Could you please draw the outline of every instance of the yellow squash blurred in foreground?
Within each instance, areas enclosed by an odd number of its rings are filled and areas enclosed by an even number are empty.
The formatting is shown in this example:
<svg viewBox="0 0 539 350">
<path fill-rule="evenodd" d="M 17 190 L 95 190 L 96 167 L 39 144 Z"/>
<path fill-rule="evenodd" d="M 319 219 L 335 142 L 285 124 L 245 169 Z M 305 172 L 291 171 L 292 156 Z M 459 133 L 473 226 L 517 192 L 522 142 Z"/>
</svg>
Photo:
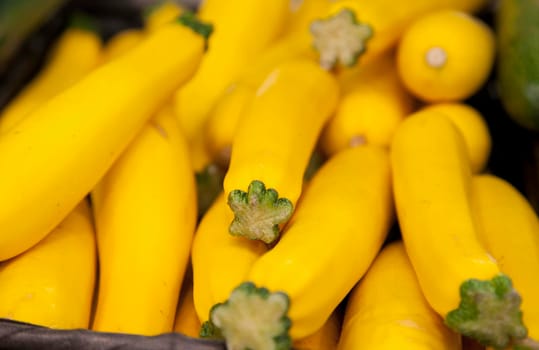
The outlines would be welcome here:
<svg viewBox="0 0 539 350">
<path fill-rule="evenodd" d="M 96 256 L 95 237 L 90 210 L 87 201 L 83 200 L 48 236 L 31 249 L 16 257 L 0 264 L 0 317 L 58 329 L 84 329 L 89 327 L 91 307 L 95 284 L 96 264 Z"/>
<path fill-rule="evenodd" d="M 184 82 L 194 73 L 204 52 L 205 37 L 187 26 L 197 22 L 193 17 L 186 17 L 151 34 L 134 49 L 93 71 L 78 83 L 41 106 L 8 132 L 0 136 L 0 171 L 2 178 L 0 185 L 1 200 L 0 207 L 0 261 L 14 256 L 28 249 L 48 234 L 76 205 L 94 186 L 160 105 Z"/>
<path fill-rule="evenodd" d="M 430 306 L 425 299 L 421 290 L 413 269 L 408 259 L 402 242 L 393 242 L 384 248 L 377 257 L 367 273 L 351 293 L 346 308 L 344 324 L 339 343 L 338 350 L 374 349 L 381 350 L 461 350 L 460 336 L 445 326 L 442 319 Z"/>
<path fill-rule="evenodd" d="M 186 143 L 170 106 L 165 106 L 144 128 L 96 187 L 95 210 L 100 268 L 98 295 L 93 330 L 153 335 L 172 331 L 181 284 L 188 262 L 192 239 L 194 233 L 197 209 L 194 174 L 191 167 Z"/>
</svg>

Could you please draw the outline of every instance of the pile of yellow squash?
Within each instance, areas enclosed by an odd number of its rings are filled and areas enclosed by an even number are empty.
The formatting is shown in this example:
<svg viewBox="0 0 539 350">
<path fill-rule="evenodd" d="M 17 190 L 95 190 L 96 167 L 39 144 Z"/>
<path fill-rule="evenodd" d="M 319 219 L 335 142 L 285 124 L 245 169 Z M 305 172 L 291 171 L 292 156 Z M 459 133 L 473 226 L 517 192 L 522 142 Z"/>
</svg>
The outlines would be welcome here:
<svg viewBox="0 0 539 350">
<path fill-rule="evenodd" d="M 386 0 L 204 0 L 196 14 L 164 0 L 146 14 L 144 27 L 121 31 L 105 43 L 87 21 L 76 21 L 61 35 L 40 72 L 0 114 L 0 317 L 58 329 L 88 329 L 101 332 L 153 335 L 175 331 L 194 337 L 222 339 L 229 350 L 422 349 L 539 349 L 539 222 L 531 203 L 514 186 L 486 169 L 492 145 L 486 118 L 466 100 L 484 87 L 495 63 L 494 31 L 476 15 L 491 5 L 487 0 L 411 0 L 402 4 Z M 209 209 L 200 207 L 196 177 L 217 166 L 225 172 Z"/>
</svg>

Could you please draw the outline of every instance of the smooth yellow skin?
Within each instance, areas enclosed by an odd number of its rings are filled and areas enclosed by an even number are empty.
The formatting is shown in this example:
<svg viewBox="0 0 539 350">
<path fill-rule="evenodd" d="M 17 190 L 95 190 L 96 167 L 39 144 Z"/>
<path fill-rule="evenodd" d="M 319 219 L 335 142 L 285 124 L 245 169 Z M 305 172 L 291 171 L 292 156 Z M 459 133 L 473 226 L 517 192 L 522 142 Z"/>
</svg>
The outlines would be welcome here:
<svg viewBox="0 0 539 350">
<path fill-rule="evenodd" d="M 509 276 L 522 298 L 523 320 L 528 329 L 528 336 L 534 339 L 539 339 L 539 301 L 537 297 L 539 293 L 539 282 L 536 277 L 539 273 L 539 221 L 534 209 L 525 197 L 507 181 L 494 175 L 485 174 L 474 176 L 472 184 L 476 214 L 480 227 L 480 239 L 487 249 L 497 260 L 501 271 Z"/>
<path fill-rule="evenodd" d="M 190 29 L 178 24 L 171 24 L 149 36 L 134 49 L 115 60 L 93 71 L 82 80 L 40 107 L 0 138 L 0 171 L 3 175 L 0 187 L 3 202 L 0 206 L 0 261 L 14 256 L 33 246 L 53 229 L 95 185 L 156 110 L 175 89 L 189 78 L 196 69 L 203 53 L 204 39 Z M 33 215 L 28 219 L 29 211 Z"/>
<path fill-rule="evenodd" d="M 422 109 L 435 112 L 442 114 L 452 121 L 460 132 L 464 139 L 472 170 L 473 173 L 481 173 L 485 168 L 489 158 L 492 146 L 492 142 L 488 126 L 484 118 L 478 110 L 471 106 L 464 103 L 455 102 L 453 103 L 439 103 L 428 105 Z"/>
<path fill-rule="evenodd" d="M 199 319 L 194 305 L 193 288 L 192 280 L 184 281 L 178 304 L 178 308 L 176 314 L 174 326 L 174 331 L 191 337 L 198 338 L 201 325 L 201 323 Z"/>
<path fill-rule="evenodd" d="M 77 28 L 68 28 L 60 37 L 45 65 L 37 75 L 5 108 L 0 114 L 0 134 L 5 133 L 22 120 L 29 113 L 54 96 L 75 83 L 95 68 L 99 64 L 102 53 L 102 43 L 97 33 Z"/>
<path fill-rule="evenodd" d="M 196 194 L 194 176 L 190 163 L 187 146 L 171 107 L 166 106 L 144 128 L 104 177 L 99 185 L 99 201 L 95 212 L 100 264 L 100 275 L 97 305 L 92 329 L 99 331 L 153 335 L 172 331 L 181 283 L 187 265 L 196 222 Z"/>
<path fill-rule="evenodd" d="M 339 340 L 341 328 L 341 319 L 339 311 L 334 311 L 321 328 L 314 333 L 304 338 L 294 341 L 292 347 L 296 350 L 335 350 Z"/>
<path fill-rule="evenodd" d="M 191 259 L 193 271 L 193 281 L 194 303 L 197 314 L 201 322 L 208 320 L 210 309 L 217 303 L 227 300 L 232 290 L 244 281 L 253 263 L 268 249 L 264 243 L 254 240 L 248 240 L 244 238 L 230 235 L 227 229 L 233 217 L 227 205 L 225 196 L 221 194 L 205 214 L 198 226 L 192 246 Z"/>
<path fill-rule="evenodd" d="M 434 310 L 444 318 L 449 311 L 457 308 L 460 302 L 459 287 L 467 279 L 474 278 L 482 280 L 491 279 L 500 272 L 493 257 L 489 255 L 479 240 L 478 227 L 472 205 L 472 175 L 463 137 L 450 120 L 441 114 L 433 112 L 424 111 L 414 113 L 402 122 L 395 133 L 391 147 L 391 162 L 393 173 L 393 184 L 398 219 L 406 249 L 426 298 Z"/>
<path fill-rule="evenodd" d="M 88 328 L 89 324 L 94 290 L 96 267 L 95 235 L 90 211 L 87 201 L 83 200 L 49 235 L 32 248 L 10 260 L 0 263 L 0 317 L 58 329 L 69 329 Z"/>
<path fill-rule="evenodd" d="M 206 0 L 202 7 L 218 6 L 221 11 L 211 12 L 206 15 L 202 8 L 200 16 L 214 25 L 214 32 L 208 41 L 208 50 L 199 68 L 193 78 L 175 94 L 176 112 L 180 121 L 181 127 L 191 142 L 201 134 L 204 123 L 211 108 L 217 99 L 223 92 L 255 58 L 266 47 L 280 34 L 288 11 L 289 0 L 256 1 L 248 0 L 234 0 L 226 1 L 226 5 L 211 5 L 215 2 L 223 3 L 223 0 Z"/>
<path fill-rule="evenodd" d="M 130 50 L 140 43 L 144 37 L 145 33 L 139 29 L 131 28 L 120 32 L 115 35 L 106 43 L 103 54 L 103 61 L 108 62 L 122 55 Z"/>
<path fill-rule="evenodd" d="M 236 189 L 246 191 L 249 184 L 254 180 L 262 181 L 267 188 L 274 188 L 280 196 L 289 199 L 294 205 L 301 192 L 304 172 L 323 126 L 327 122 L 337 103 L 339 91 L 338 85 L 334 77 L 310 60 L 290 60 L 276 67 L 257 90 L 249 108 L 241 118 L 233 140 L 230 164 L 224 180 L 225 195 Z"/>
<path fill-rule="evenodd" d="M 247 110 L 255 95 L 256 89 L 240 83 L 232 85 L 217 101 L 210 113 L 206 124 L 205 133 L 206 144 L 208 151 L 213 159 L 217 160 L 221 164 L 226 165 L 230 162 L 231 148 L 232 142 L 240 119 L 243 113 Z"/>
<path fill-rule="evenodd" d="M 330 8 L 324 18 L 337 13 L 344 9 L 351 9 L 356 15 L 357 20 L 361 23 L 369 24 L 373 30 L 373 35 L 367 42 L 366 50 L 360 56 L 357 62 L 352 69 L 348 68 L 341 69 L 343 74 L 354 74 L 353 70 L 358 68 L 362 65 L 370 62 L 382 53 L 390 49 L 396 45 L 401 37 L 404 30 L 409 26 L 418 18 L 425 14 L 436 10 L 448 8 L 469 12 L 474 12 L 484 7 L 489 2 L 486 0 L 412 0 L 406 3 L 406 6 L 396 6 L 393 1 L 381 0 L 374 1 L 370 0 L 337 0 Z"/>
<path fill-rule="evenodd" d="M 400 82 L 391 56 L 387 55 L 368 65 L 369 69 L 360 74 L 351 82 L 346 85 L 346 91 L 341 98 L 336 111 L 325 127 L 321 137 L 321 148 L 328 155 L 332 155 L 341 150 L 360 144 L 371 144 L 388 148 L 396 128 L 405 117 L 413 111 L 414 101 Z"/>
<path fill-rule="evenodd" d="M 292 339 L 299 339 L 311 334 L 321 327 L 337 306 L 363 275 L 381 247 L 393 220 L 390 166 L 387 151 L 373 146 L 362 146 L 343 151 L 328 160 L 318 171 L 307 186 L 293 216 L 287 225 L 281 239 L 274 247 L 255 262 L 246 279 L 258 286 L 267 288 L 271 291 L 283 291 L 291 299 L 288 315 L 293 323 L 289 333 Z"/>
<path fill-rule="evenodd" d="M 144 18 L 144 26 L 146 31 L 152 32 L 161 27 L 171 22 L 182 14 L 186 10 L 175 1 L 167 0 L 157 6 L 156 8 L 152 9 L 148 16 Z"/>
<path fill-rule="evenodd" d="M 477 92 L 485 83 L 493 66 L 495 57 L 495 42 L 493 30 L 478 18 L 460 11 L 452 10 L 443 10 L 430 13 L 418 19 L 404 33 L 398 45 L 397 64 L 400 77 L 407 88 L 417 97 L 428 102 L 439 102 L 462 101 Z"/>
<path fill-rule="evenodd" d="M 339 344 L 337 350 L 366 349 L 391 350 L 397 349 L 410 350 L 461 350 L 461 336 L 444 325 L 443 320 L 429 305 L 424 297 L 402 242 L 398 241 L 388 244 L 379 254 L 366 274 L 350 294 L 345 313 L 345 318 Z"/>
</svg>

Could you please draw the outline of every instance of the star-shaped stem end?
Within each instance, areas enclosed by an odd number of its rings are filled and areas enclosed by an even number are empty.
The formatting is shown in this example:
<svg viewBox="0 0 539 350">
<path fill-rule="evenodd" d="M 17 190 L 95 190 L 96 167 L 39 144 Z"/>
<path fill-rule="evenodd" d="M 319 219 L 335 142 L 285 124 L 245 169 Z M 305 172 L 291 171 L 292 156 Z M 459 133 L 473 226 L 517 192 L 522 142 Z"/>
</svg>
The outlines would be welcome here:
<svg viewBox="0 0 539 350">
<path fill-rule="evenodd" d="M 316 20 L 311 23 L 310 30 L 313 37 L 313 45 L 320 55 L 320 65 L 324 68 L 328 70 L 332 69 L 337 63 L 348 67 L 352 66 L 356 63 L 358 58 L 366 49 L 366 44 L 373 34 L 373 30 L 371 26 L 367 24 L 359 23 L 353 11 L 348 9 L 344 9 L 336 14 L 325 19 Z"/>
<path fill-rule="evenodd" d="M 263 182 L 255 180 L 249 185 L 247 192 L 239 190 L 231 191 L 228 197 L 228 204 L 234 213 L 234 219 L 229 228 L 229 232 L 233 235 L 241 236 L 256 240 L 260 240 L 268 244 L 274 242 L 279 236 L 280 231 L 279 224 L 286 222 L 292 214 L 293 210 L 293 205 L 291 201 L 285 198 L 279 198 L 276 190 L 266 188 Z"/>
<path fill-rule="evenodd" d="M 486 346 L 490 346 L 496 349 L 504 349 L 512 343 L 527 336 L 527 330 L 522 321 L 521 297 L 513 287 L 510 278 L 504 275 L 499 275 L 490 280 L 485 281 L 474 279 L 466 280 L 461 286 L 460 291 L 461 301 L 458 308 L 448 313 L 445 320 L 449 327 L 462 334 L 476 340 Z"/>
</svg>

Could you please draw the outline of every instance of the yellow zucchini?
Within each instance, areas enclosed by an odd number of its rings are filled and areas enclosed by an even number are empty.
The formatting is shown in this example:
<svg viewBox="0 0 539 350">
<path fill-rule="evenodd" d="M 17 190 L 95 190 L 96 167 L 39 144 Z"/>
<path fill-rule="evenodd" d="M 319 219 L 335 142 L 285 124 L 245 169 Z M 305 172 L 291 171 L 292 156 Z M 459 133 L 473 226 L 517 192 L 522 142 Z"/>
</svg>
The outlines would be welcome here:
<svg viewBox="0 0 539 350">
<path fill-rule="evenodd" d="M 463 137 L 473 174 L 474 173 L 480 173 L 485 169 L 490 155 L 492 144 L 491 138 L 487 123 L 481 113 L 476 109 L 470 105 L 463 103 L 456 102 L 454 103 L 438 103 L 425 106 L 422 110 L 426 110 L 442 114 L 449 119 L 460 132 Z"/>
<path fill-rule="evenodd" d="M 338 85 L 334 77 L 310 60 L 300 59 L 286 62 L 276 67 L 256 91 L 256 95 L 248 109 L 242 116 L 233 141 L 230 165 L 224 179 L 224 188 L 228 203 L 234 213 L 234 218 L 229 229 L 232 234 L 261 240 L 268 244 L 277 238 L 280 230 L 279 225 L 287 221 L 301 192 L 304 172 L 323 126 L 329 118 L 336 105 L 338 97 Z"/>
<path fill-rule="evenodd" d="M 230 149 L 237 125 L 242 113 L 250 102 L 257 88 L 276 66 L 288 60 L 300 57 L 308 57 L 312 51 L 309 32 L 309 23 L 318 16 L 322 14 L 330 4 L 330 0 L 310 0 L 302 2 L 298 9 L 292 9 L 282 35 L 261 52 L 251 64 L 243 69 L 240 75 L 216 100 L 209 113 L 204 125 L 203 136 L 206 147 L 211 157 L 223 164 L 228 164 L 230 160 Z"/>
<path fill-rule="evenodd" d="M 208 50 L 196 73 L 190 81 L 177 91 L 175 95 L 175 107 L 181 127 L 190 142 L 199 137 L 202 132 L 202 128 L 210 109 L 229 84 L 236 79 L 245 66 L 249 65 L 260 52 L 279 35 L 288 11 L 289 0 L 256 1 L 248 0 L 233 0 L 224 2 L 220 0 L 206 0 L 201 5 L 200 16 L 203 20 L 211 22 L 215 26 L 215 31 L 208 43 Z"/>
<path fill-rule="evenodd" d="M 509 278 L 501 274 L 495 260 L 482 245 L 479 239 L 478 226 L 472 206 L 472 174 L 463 138 L 458 130 L 448 118 L 435 112 L 421 111 L 406 118 L 397 129 L 391 147 L 391 159 L 396 209 L 404 243 L 411 262 L 417 274 L 420 285 L 428 302 L 437 313 L 442 316 L 450 327 L 487 345 L 503 347 L 510 343 L 512 339 L 524 336 L 526 328 L 522 325 L 517 292 L 513 289 Z"/>
<path fill-rule="evenodd" d="M 95 211 L 100 269 L 98 299 L 92 329 L 100 331 L 153 335 L 172 331 L 181 284 L 189 259 L 189 254 L 196 223 L 196 190 L 186 142 L 181 133 L 171 106 L 165 106 L 144 128 L 104 177 L 98 186 L 99 192 Z"/>
<path fill-rule="evenodd" d="M 195 308 L 199 318 L 203 322 L 207 320 L 211 307 L 217 303 L 225 300 L 236 286 L 245 279 L 254 261 L 267 251 L 267 247 L 261 242 L 248 240 L 228 234 L 227 230 L 232 216 L 226 205 L 226 198 L 222 193 L 215 201 L 203 217 L 196 231 L 192 247 L 193 288 Z"/>
<path fill-rule="evenodd" d="M 120 32 L 115 35 L 106 43 L 103 54 L 103 62 L 108 62 L 122 55 L 132 49 L 142 41 L 144 37 L 144 33 L 141 29 L 132 28 L 131 29 L 127 29 Z"/>
<path fill-rule="evenodd" d="M 342 82 L 344 91 L 335 113 L 324 128 L 321 138 L 321 148 L 328 155 L 332 155 L 339 151 L 349 147 L 367 143 L 384 147 L 388 147 L 394 132 L 399 123 L 411 112 L 414 106 L 414 101 L 400 82 L 395 66 L 394 58 L 390 55 L 386 55 L 368 65 L 362 72 L 356 75 L 352 81 Z"/>
<path fill-rule="evenodd" d="M 470 14 L 453 9 L 444 9 L 431 12 L 420 17 L 406 29 L 398 43 L 396 64 L 400 78 L 408 91 L 422 101 L 431 102 L 452 102 L 463 101 L 475 94 L 484 86 L 493 67 L 496 51 L 494 30 L 479 18 Z"/>
<path fill-rule="evenodd" d="M 323 325 L 335 309 L 366 271 L 381 247 L 393 220 L 389 157 L 385 150 L 372 146 L 363 146 L 343 151 L 328 160 L 317 172 L 306 187 L 301 200 L 280 241 L 254 263 L 243 283 L 232 292 L 228 300 L 211 308 L 209 328 L 216 328 L 225 337 L 228 349 L 285 349 L 290 340 L 300 339 L 313 333 Z M 251 332 L 242 332 L 244 323 L 250 325 Z"/>
<path fill-rule="evenodd" d="M 187 276 L 190 278 L 185 278 L 182 284 L 181 294 L 180 295 L 174 325 L 174 331 L 191 337 L 197 338 L 199 335 L 201 324 L 194 305 L 192 276 Z"/>
<path fill-rule="evenodd" d="M 407 255 L 402 242 L 398 241 L 387 245 L 376 258 L 366 274 L 350 294 L 346 307 L 342 333 L 337 350 L 366 349 L 391 350 L 395 349 L 410 350 L 461 350 L 461 337 L 444 325 L 443 320 L 430 306 L 425 299 Z"/>
<path fill-rule="evenodd" d="M 205 43 L 204 35 L 195 32 L 190 26 L 200 29 L 208 28 L 187 14 L 174 23 L 162 28 L 146 38 L 140 45 L 117 59 L 99 67 L 77 83 L 31 113 L 26 118 L 0 137 L 0 171 L 3 175 L 0 184 L 3 202 L 0 206 L 0 226 L 4 229 L 0 235 L 0 261 L 14 256 L 33 246 L 53 229 L 95 185 L 161 104 L 183 83 L 194 73 L 203 54 Z M 30 221 L 26 217 L 30 211 L 33 215 Z"/>
<path fill-rule="evenodd" d="M 151 32 L 171 22 L 186 11 L 177 1 L 167 0 L 163 0 L 165 1 L 160 1 L 156 4 L 148 9 L 146 11 L 144 15 L 144 27 L 146 31 Z"/>
<path fill-rule="evenodd" d="M 518 190 L 505 180 L 494 175 L 485 174 L 474 176 L 472 184 L 476 215 L 480 228 L 480 238 L 489 252 L 498 262 L 501 271 L 511 277 L 515 286 L 522 298 L 523 319 L 528 329 L 528 336 L 539 341 L 539 282 L 536 277 L 539 273 L 539 223 L 538 218 L 533 208 L 527 200 Z"/>
<path fill-rule="evenodd" d="M 292 348 L 296 350 L 336 350 L 339 339 L 341 328 L 341 314 L 339 309 L 336 309 L 325 322 L 323 326 L 314 333 L 306 337 L 293 341 Z"/>
<path fill-rule="evenodd" d="M 97 264 L 95 244 L 95 234 L 90 211 L 87 201 L 83 200 L 49 235 L 32 248 L 10 260 L 0 263 L 0 317 L 58 329 L 76 329 L 89 327 Z"/>
<path fill-rule="evenodd" d="M 227 90 L 216 102 L 209 114 L 205 129 L 205 134 L 206 146 L 213 159 L 224 166 L 228 166 L 230 161 L 231 149 L 231 145 L 241 116 L 248 108 L 255 94 L 256 88 L 239 83 L 231 86 Z"/>
<path fill-rule="evenodd" d="M 452 9 L 470 12 L 477 11 L 487 4 L 487 0 L 411 0 L 405 4 L 397 4 L 389 0 L 339 0 L 334 3 L 325 16 L 313 22 L 311 26 L 311 31 L 313 35 L 313 44 L 319 53 L 321 65 L 327 68 L 331 68 L 337 65 L 349 67 L 354 66 L 359 59 L 362 64 L 369 61 L 381 53 L 395 46 L 404 31 L 414 20 L 431 11 L 442 9 Z"/>
<path fill-rule="evenodd" d="M 75 24 L 70 27 L 60 36 L 44 66 L 34 79 L 12 100 L 0 114 L 0 134 L 5 133 L 22 120 L 27 115 L 46 101 L 75 83 L 96 67 L 101 59 L 102 51 L 102 43 L 98 33 L 88 28 L 83 28 Z"/>
</svg>

